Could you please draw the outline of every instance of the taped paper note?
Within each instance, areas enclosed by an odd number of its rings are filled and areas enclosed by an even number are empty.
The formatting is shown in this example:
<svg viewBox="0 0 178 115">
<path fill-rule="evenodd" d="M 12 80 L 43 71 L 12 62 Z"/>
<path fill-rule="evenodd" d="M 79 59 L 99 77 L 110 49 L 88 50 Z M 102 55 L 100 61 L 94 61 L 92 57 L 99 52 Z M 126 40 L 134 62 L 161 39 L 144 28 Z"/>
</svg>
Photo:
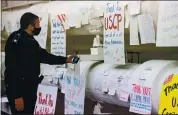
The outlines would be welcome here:
<svg viewBox="0 0 178 115">
<path fill-rule="evenodd" d="M 140 13 L 140 3 L 142 2 L 138 1 L 129 1 L 128 7 L 129 11 L 129 14 L 132 15 L 136 15 Z"/>
<path fill-rule="evenodd" d="M 126 102 L 128 102 L 129 94 L 130 93 L 123 91 L 125 90 L 120 90 L 119 94 L 120 92 L 119 100 Z"/>
<path fill-rule="evenodd" d="M 130 45 L 139 45 L 138 31 L 138 25 L 137 20 L 137 16 L 133 17 L 134 16 L 130 16 Z"/>
<path fill-rule="evenodd" d="M 156 46 L 172 46 L 177 47 L 178 45 L 178 9 L 177 5 L 178 7 L 178 2 L 176 1 L 160 1 L 159 4 L 158 19 L 157 23 L 158 21 L 157 30 L 157 37 Z"/>
<path fill-rule="evenodd" d="M 81 15 L 81 21 L 82 25 L 85 25 L 89 23 L 89 9 L 87 8 L 82 8 L 80 9 Z"/>
<path fill-rule="evenodd" d="M 117 82 L 117 78 L 113 76 L 118 76 L 115 74 L 118 74 L 114 71 L 111 71 L 111 74 L 107 77 L 109 78 L 113 78 L 111 79 L 106 80 L 109 82 L 109 90 L 108 94 L 114 96 L 116 94 Z"/>
<path fill-rule="evenodd" d="M 138 22 L 140 34 L 141 40 L 141 44 L 154 43 L 155 43 L 155 32 L 152 18 L 150 14 L 142 14 L 144 15 L 139 15 L 138 18 Z"/>
<path fill-rule="evenodd" d="M 77 17 L 76 22 L 76 26 L 74 27 L 79 28 L 81 28 L 81 14 L 79 13 L 80 14 L 76 14 L 76 19 Z"/>
<path fill-rule="evenodd" d="M 114 96 L 116 92 L 116 87 L 111 86 L 110 85 L 108 94 Z"/>
<path fill-rule="evenodd" d="M 104 80 L 102 83 L 102 92 L 108 92 L 108 87 L 107 80 Z"/>
<path fill-rule="evenodd" d="M 76 13 L 71 13 L 67 16 L 69 16 L 68 19 L 68 26 L 71 27 L 75 27 L 76 26 L 78 22 L 77 21 L 77 17 Z"/>
</svg>

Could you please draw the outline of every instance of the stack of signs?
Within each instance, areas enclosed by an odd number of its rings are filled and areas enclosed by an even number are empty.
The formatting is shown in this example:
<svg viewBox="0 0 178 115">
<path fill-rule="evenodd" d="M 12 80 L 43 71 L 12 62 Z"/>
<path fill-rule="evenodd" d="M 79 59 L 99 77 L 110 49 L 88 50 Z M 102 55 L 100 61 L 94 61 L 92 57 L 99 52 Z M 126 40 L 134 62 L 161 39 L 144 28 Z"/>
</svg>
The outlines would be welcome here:
<svg viewBox="0 0 178 115">
<path fill-rule="evenodd" d="M 167 114 L 172 115 L 177 115 L 178 113 L 178 74 L 175 75 L 175 74 L 168 76 L 166 80 L 165 80 L 163 85 L 162 88 L 160 96 L 160 101 L 158 114 L 162 114 L 163 115 L 165 114 L 169 115 Z"/>
<path fill-rule="evenodd" d="M 34 113 L 36 115 L 38 115 L 55 114 L 56 102 L 57 96 L 57 92 L 58 88 L 56 87 L 49 86 L 43 85 L 40 84 L 38 87 L 37 95 L 37 99 L 35 108 Z"/>
<path fill-rule="evenodd" d="M 105 22 L 104 27 L 104 61 L 105 63 L 120 64 L 125 64 L 125 59 L 124 36 L 124 8 L 122 4 L 120 2 L 116 1 L 112 1 L 108 3 L 107 3 L 105 8 L 104 19 Z"/>
</svg>

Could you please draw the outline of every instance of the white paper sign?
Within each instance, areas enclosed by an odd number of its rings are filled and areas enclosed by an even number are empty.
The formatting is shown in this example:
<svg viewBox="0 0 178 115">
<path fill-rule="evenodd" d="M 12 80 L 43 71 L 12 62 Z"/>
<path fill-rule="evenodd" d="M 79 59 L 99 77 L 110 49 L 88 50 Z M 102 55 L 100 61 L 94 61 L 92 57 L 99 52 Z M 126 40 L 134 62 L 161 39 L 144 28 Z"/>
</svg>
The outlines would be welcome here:
<svg viewBox="0 0 178 115">
<path fill-rule="evenodd" d="M 80 9 L 81 15 L 81 21 L 82 25 L 88 24 L 89 22 L 89 9 L 87 8 L 82 8 Z"/>
<path fill-rule="evenodd" d="M 83 76 L 76 76 L 74 75 L 74 71 L 71 70 L 71 72 L 67 71 L 65 78 L 65 114 L 84 114 L 84 107 L 85 91 L 85 79 L 87 79 Z"/>
<path fill-rule="evenodd" d="M 104 16 L 105 20 L 104 31 L 104 61 L 105 63 L 120 64 L 125 64 L 125 58 L 124 41 L 124 8 L 121 4 L 120 2 L 111 1 L 106 4 Z"/>
<path fill-rule="evenodd" d="M 128 7 L 129 11 L 129 14 L 132 15 L 136 15 L 140 13 L 140 1 L 129 1 Z"/>
<path fill-rule="evenodd" d="M 68 26 L 71 27 L 75 27 L 79 28 L 81 25 L 81 18 L 79 18 L 80 16 L 76 13 L 71 13 L 67 16 L 69 16 L 68 21 Z"/>
<path fill-rule="evenodd" d="M 158 21 L 156 22 L 158 22 L 157 29 L 157 37 L 156 46 L 176 46 L 177 48 L 178 44 L 178 20 L 177 22 L 178 18 L 178 2 L 176 1 L 161 1 L 160 0 L 159 5 Z"/>
<path fill-rule="evenodd" d="M 138 25 L 137 20 L 137 16 L 134 17 L 130 16 L 130 45 L 139 45 L 138 31 Z"/>
<path fill-rule="evenodd" d="M 151 110 L 152 106 L 151 101 L 151 89 L 152 88 L 148 87 L 138 84 L 132 84 L 132 88 L 130 96 L 131 100 L 130 98 L 130 110 L 128 111 L 141 114 L 151 114 Z"/>
<path fill-rule="evenodd" d="M 53 114 L 55 113 L 56 104 L 57 96 L 57 92 L 58 88 L 56 87 L 49 86 L 43 85 L 40 84 L 38 87 L 37 95 L 37 99 L 35 108 L 34 113 L 35 115 L 39 114 L 37 115 Z"/>
<path fill-rule="evenodd" d="M 58 56 L 62 56 L 66 57 L 66 31 L 62 20 L 60 16 L 61 15 L 55 16 L 52 15 L 51 18 L 51 53 Z"/>
<path fill-rule="evenodd" d="M 138 22 L 140 34 L 141 40 L 141 44 L 154 43 L 155 43 L 155 32 L 152 18 L 150 14 L 142 14 L 144 15 L 139 15 L 138 18 Z"/>
<path fill-rule="evenodd" d="M 38 15 L 40 19 L 41 32 L 40 33 L 37 37 L 36 35 L 35 38 L 38 42 L 41 47 L 45 49 L 46 49 L 47 36 L 48 26 L 48 13 L 39 13 Z"/>
</svg>

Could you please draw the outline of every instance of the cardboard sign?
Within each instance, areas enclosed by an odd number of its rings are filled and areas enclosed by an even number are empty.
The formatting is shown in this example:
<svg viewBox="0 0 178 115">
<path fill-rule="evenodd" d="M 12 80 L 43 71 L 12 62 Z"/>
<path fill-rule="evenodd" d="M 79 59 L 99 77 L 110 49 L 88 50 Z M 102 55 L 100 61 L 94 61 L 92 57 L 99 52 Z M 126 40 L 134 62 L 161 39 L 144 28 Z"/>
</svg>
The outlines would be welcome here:
<svg viewBox="0 0 178 115">
<path fill-rule="evenodd" d="M 116 1 L 110 1 L 112 2 L 108 2 L 105 7 L 104 22 L 104 61 L 105 63 L 120 64 L 125 64 L 125 56 L 124 39 L 124 8 L 120 2 Z"/>
<path fill-rule="evenodd" d="M 163 85 L 162 88 L 160 97 L 160 101 L 158 114 L 163 115 L 167 114 L 171 115 L 172 113 L 172 115 L 176 114 L 174 115 L 178 114 L 178 74 L 176 75 L 171 75 L 165 80 Z"/>
<path fill-rule="evenodd" d="M 55 114 L 56 101 L 57 97 L 57 89 L 59 88 L 50 86 L 42 85 L 40 84 L 38 87 L 37 95 L 37 99 L 34 112 L 35 115 L 38 115 Z"/>
</svg>

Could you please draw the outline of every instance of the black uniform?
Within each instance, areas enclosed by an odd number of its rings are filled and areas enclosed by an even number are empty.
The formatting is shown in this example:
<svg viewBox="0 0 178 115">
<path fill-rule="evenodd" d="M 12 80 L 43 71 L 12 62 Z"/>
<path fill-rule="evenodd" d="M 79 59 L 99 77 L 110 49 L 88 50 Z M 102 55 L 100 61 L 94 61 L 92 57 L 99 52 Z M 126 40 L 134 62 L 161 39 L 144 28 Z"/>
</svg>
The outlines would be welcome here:
<svg viewBox="0 0 178 115">
<path fill-rule="evenodd" d="M 20 30 L 13 32 L 9 37 L 6 43 L 5 50 L 5 64 L 6 68 L 5 73 L 5 81 L 7 93 L 7 95 L 11 108 L 12 113 L 17 114 L 21 113 L 24 114 L 33 114 L 36 98 L 37 89 L 39 82 L 40 67 L 40 63 L 53 64 L 62 64 L 66 63 L 66 57 L 57 56 L 50 54 L 44 49 L 41 48 L 38 43 L 34 38 L 34 37 L 29 35 L 28 33 L 23 30 Z M 16 111 L 15 106 L 15 99 L 21 97 L 24 99 L 24 110 L 25 111 L 21 112 Z"/>
</svg>

